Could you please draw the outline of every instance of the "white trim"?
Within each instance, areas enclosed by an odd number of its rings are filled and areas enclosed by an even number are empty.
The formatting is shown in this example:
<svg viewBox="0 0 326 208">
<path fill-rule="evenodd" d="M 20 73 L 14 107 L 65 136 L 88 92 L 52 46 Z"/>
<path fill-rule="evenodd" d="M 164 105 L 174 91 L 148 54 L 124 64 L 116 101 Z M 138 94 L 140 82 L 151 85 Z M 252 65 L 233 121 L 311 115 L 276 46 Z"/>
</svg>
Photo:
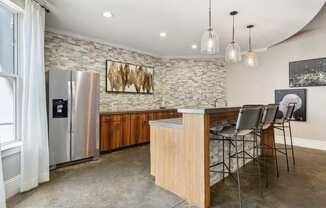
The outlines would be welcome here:
<svg viewBox="0 0 326 208">
<path fill-rule="evenodd" d="M 15 177 L 6 181 L 5 180 L 5 185 L 6 199 L 7 199 L 15 195 L 20 192 L 20 175 L 19 175 Z"/>
<path fill-rule="evenodd" d="M 17 79 L 18 75 L 14 73 L 10 73 L 0 72 L 0 77 L 6 78 Z"/>
<path fill-rule="evenodd" d="M 295 146 L 308 148 L 313 149 L 322 150 L 326 151 L 326 141 L 311 139 L 305 138 L 301 138 L 293 137 L 293 145 Z M 276 143 L 280 144 L 284 144 L 284 141 L 283 136 L 276 136 L 275 139 Z M 290 140 L 287 136 L 287 144 L 290 144 Z"/>
<path fill-rule="evenodd" d="M 117 44 L 111 43 L 107 41 L 99 39 L 81 35 L 75 33 L 62 30 L 50 27 L 46 27 L 45 31 L 59 34 L 72 37 L 73 38 L 75 38 L 88 41 L 92 41 L 94 42 L 103 44 L 108 45 L 112 47 L 118 48 L 126 50 L 133 52 L 141 53 L 142 54 L 151 56 L 155 58 L 161 58 L 161 56 L 157 54 L 151 53 L 141 50 L 125 46 Z"/>
<path fill-rule="evenodd" d="M 12 155 L 19 154 L 21 151 L 21 146 L 14 146 L 9 148 L 5 150 L 3 150 L 1 151 L 1 155 L 2 159 L 8 157 Z"/>
<path fill-rule="evenodd" d="M 23 13 L 24 11 L 25 10 L 13 2 L 9 0 L 0 0 L 0 5 L 2 5 L 14 12 L 17 13 Z"/>
<path fill-rule="evenodd" d="M 15 141 L 17 142 L 12 142 L 7 144 L 1 145 L 0 146 L 0 151 L 4 151 L 6 150 L 15 148 L 20 147 L 22 146 L 22 142 L 20 141 Z"/>
</svg>

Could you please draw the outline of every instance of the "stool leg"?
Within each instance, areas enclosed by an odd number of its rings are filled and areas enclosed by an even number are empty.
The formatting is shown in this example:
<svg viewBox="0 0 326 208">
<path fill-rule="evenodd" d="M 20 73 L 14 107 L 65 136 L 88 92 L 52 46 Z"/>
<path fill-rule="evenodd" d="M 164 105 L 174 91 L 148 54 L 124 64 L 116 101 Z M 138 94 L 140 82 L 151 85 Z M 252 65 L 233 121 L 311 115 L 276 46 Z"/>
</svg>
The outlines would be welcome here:
<svg viewBox="0 0 326 208">
<path fill-rule="evenodd" d="M 235 145 L 236 161 L 236 166 L 238 167 L 236 167 L 238 185 L 238 192 L 239 202 L 240 208 L 242 207 L 241 192 L 240 178 L 239 171 L 239 160 L 238 149 L 237 138 L 237 134 L 235 137 Z"/>
<path fill-rule="evenodd" d="M 222 143 L 222 161 L 223 159 L 222 164 L 222 175 L 223 179 L 222 179 L 224 182 L 225 178 L 225 155 L 224 151 L 225 147 L 225 139 L 223 136 Z"/>
<path fill-rule="evenodd" d="M 229 158 L 228 162 L 229 168 L 230 173 L 229 173 L 230 175 L 232 171 L 231 162 L 231 141 L 229 141 L 229 149 L 228 154 L 229 152 Z"/>
<path fill-rule="evenodd" d="M 290 138 L 291 144 L 292 154 L 293 164 L 295 167 L 295 160 L 294 151 L 293 144 L 292 135 L 292 131 L 290 121 L 289 122 L 289 128 Z"/>
<path fill-rule="evenodd" d="M 255 142 L 253 142 L 253 153 L 254 161 L 255 163 L 255 159 L 256 155 L 255 156 L 256 153 L 256 149 L 255 151 L 256 146 L 255 148 Z"/>
<path fill-rule="evenodd" d="M 263 169 L 262 174 L 263 172 L 262 176 L 265 176 L 266 182 L 265 187 L 266 185 L 266 189 L 269 185 L 269 171 L 267 162 L 267 158 L 264 154 L 265 146 L 263 145 L 262 138 L 260 135 L 262 135 L 262 131 L 260 131 L 259 134 L 258 133 L 260 151 L 262 156 L 261 156 L 263 160 Z M 263 188 L 261 191 L 261 196 L 263 192 L 262 193 Z M 262 187 L 262 184 L 259 186 Z M 258 143 L 258 138 L 257 141 Z"/>
<path fill-rule="evenodd" d="M 242 155 L 243 159 L 242 160 L 243 164 L 241 165 L 245 166 L 245 140 L 244 142 L 245 137 L 243 135 L 242 138 Z"/>
<path fill-rule="evenodd" d="M 284 123 L 282 123 L 282 128 L 284 140 L 285 153 L 286 157 L 287 166 L 287 170 L 289 173 L 289 168 L 288 153 L 287 146 L 286 137 Z"/>
<path fill-rule="evenodd" d="M 275 136 L 273 132 L 273 138 L 272 136 L 273 142 L 273 148 L 275 161 L 277 176 L 278 178 L 279 176 L 279 169 L 278 165 L 277 150 L 276 149 Z"/>
<path fill-rule="evenodd" d="M 261 174 L 260 165 L 259 152 L 258 139 L 256 133 L 254 133 L 254 138 L 256 146 L 257 163 L 258 175 L 259 191 L 262 196 L 261 180 Z"/>
</svg>

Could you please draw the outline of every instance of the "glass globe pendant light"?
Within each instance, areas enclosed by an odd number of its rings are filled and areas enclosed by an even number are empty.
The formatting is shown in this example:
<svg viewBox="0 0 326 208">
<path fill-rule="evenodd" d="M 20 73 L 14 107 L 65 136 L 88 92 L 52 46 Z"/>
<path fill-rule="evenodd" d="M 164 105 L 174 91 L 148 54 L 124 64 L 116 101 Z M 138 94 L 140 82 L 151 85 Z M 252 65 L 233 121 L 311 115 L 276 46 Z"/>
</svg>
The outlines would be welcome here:
<svg viewBox="0 0 326 208">
<path fill-rule="evenodd" d="M 235 36 L 234 19 L 235 15 L 239 14 L 238 13 L 237 11 L 233 11 L 229 14 L 233 17 L 233 24 L 232 37 L 232 41 L 227 47 L 225 51 L 225 61 L 228 63 L 235 63 L 241 61 L 240 46 L 239 44 L 235 42 Z"/>
<path fill-rule="evenodd" d="M 251 29 L 255 26 L 253 25 L 248 25 L 247 27 L 249 31 L 249 39 L 248 50 L 246 54 L 244 56 L 244 61 L 246 65 L 250 67 L 254 67 L 258 66 L 258 62 L 256 53 L 254 52 L 253 52 L 252 48 L 252 44 Z"/>
<path fill-rule="evenodd" d="M 207 55 L 214 55 L 218 53 L 219 51 L 219 38 L 216 32 L 213 30 L 212 25 L 212 18 L 211 0 L 209 0 L 209 27 L 204 33 L 202 36 L 201 43 L 201 53 Z"/>
</svg>

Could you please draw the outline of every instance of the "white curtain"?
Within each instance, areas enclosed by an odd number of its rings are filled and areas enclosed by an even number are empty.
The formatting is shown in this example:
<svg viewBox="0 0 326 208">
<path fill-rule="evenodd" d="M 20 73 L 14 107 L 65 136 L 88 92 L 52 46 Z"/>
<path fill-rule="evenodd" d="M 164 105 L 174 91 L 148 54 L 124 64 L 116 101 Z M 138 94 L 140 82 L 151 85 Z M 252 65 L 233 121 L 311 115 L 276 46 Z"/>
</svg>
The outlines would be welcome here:
<svg viewBox="0 0 326 208">
<path fill-rule="evenodd" d="M 2 162 L 1 149 L 0 151 L 0 208 L 5 208 L 6 206 L 6 200 L 5 191 L 4 184 L 3 173 Z"/>
<path fill-rule="evenodd" d="M 21 135 L 23 143 L 22 149 L 21 168 L 21 191 L 27 191 L 36 187 L 41 183 L 49 180 L 49 161 L 48 138 L 48 132 L 46 108 L 45 72 L 44 69 L 44 43 L 45 21 L 45 10 L 38 4 L 31 0 L 26 0 L 25 5 L 25 11 L 23 21 L 23 49 L 22 59 L 23 65 L 21 70 L 22 84 L 22 94 L 21 127 L 22 131 Z"/>
</svg>

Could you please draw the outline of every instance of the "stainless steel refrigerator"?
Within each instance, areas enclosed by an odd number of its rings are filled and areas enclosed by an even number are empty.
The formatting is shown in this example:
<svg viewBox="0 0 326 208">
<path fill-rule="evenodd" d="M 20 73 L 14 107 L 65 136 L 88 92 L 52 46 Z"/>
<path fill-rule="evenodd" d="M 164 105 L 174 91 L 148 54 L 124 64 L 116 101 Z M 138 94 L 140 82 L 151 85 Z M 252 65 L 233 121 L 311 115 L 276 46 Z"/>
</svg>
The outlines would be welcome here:
<svg viewBox="0 0 326 208">
<path fill-rule="evenodd" d="M 50 164 L 51 168 L 56 168 L 57 165 L 77 161 L 84 159 L 96 157 L 99 153 L 99 85 L 100 79 L 98 73 L 77 71 L 57 70 L 51 70 L 46 73 L 47 98 L 49 134 L 49 142 Z"/>
</svg>

